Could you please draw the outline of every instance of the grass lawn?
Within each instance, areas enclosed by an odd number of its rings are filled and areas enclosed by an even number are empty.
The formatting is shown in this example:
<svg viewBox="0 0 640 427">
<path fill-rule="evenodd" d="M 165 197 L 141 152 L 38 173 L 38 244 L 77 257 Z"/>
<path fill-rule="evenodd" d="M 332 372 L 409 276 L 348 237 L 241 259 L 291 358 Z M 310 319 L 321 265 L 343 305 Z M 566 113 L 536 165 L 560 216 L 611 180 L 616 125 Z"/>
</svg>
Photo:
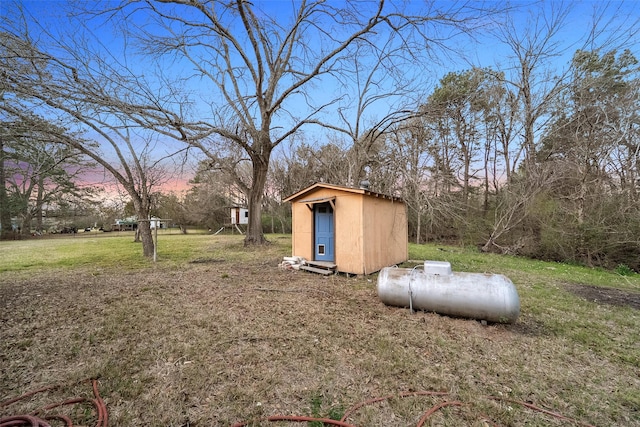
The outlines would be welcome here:
<svg viewBox="0 0 640 427">
<path fill-rule="evenodd" d="M 514 325 L 490 324 L 385 306 L 376 296 L 376 275 L 362 277 L 328 276 L 282 270 L 277 265 L 291 250 L 290 236 L 272 235 L 270 247 L 243 249 L 242 236 L 181 235 L 164 232 L 159 236 L 158 263 L 142 259 L 141 248 L 128 233 L 81 234 L 71 237 L 0 242 L 0 417 L 25 413 L 75 396 L 93 397 L 88 378 L 98 378 L 99 391 L 107 406 L 110 426 L 229 426 L 243 421 L 249 425 L 287 425 L 322 426 L 320 422 L 268 422 L 263 418 L 276 415 L 341 418 L 347 413 L 344 423 L 360 426 L 416 426 L 430 408 L 449 402 L 426 418 L 426 425 L 462 426 L 552 426 L 569 425 L 640 426 L 640 275 L 624 276 L 601 270 L 480 253 L 470 249 L 430 245 L 410 245 L 410 259 L 448 260 L 455 271 L 500 273 L 510 277 L 519 291 L 522 315 Z M 95 425 L 96 414 L 91 405 L 77 404 L 52 410 L 70 415 L 78 425 Z M 8 405 L 1 402 L 52 384 L 57 387 Z M 349 411 L 357 403 L 380 397 L 386 398 Z"/>
</svg>

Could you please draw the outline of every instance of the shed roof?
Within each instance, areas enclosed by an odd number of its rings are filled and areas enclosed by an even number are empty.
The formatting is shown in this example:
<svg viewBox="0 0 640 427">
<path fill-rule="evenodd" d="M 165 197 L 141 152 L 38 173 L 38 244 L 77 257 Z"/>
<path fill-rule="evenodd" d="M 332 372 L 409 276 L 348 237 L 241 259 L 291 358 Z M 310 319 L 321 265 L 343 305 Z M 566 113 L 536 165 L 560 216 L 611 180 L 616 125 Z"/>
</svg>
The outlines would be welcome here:
<svg viewBox="0 0 640 427">
<path fill-rule="evenodd" d="M 284 199 L 285 202 L 294 202 L 308 194 L 319 188 L 324 188 L 365 195 L 380 198 L 387 199 L 392 201 L 403 202 L 402 199 L 397 197 L 374 192 L 365 189 L 322 183 L 315 183 Z M 307 200 L 302 202 L 308 202 Z"/>
</svg>

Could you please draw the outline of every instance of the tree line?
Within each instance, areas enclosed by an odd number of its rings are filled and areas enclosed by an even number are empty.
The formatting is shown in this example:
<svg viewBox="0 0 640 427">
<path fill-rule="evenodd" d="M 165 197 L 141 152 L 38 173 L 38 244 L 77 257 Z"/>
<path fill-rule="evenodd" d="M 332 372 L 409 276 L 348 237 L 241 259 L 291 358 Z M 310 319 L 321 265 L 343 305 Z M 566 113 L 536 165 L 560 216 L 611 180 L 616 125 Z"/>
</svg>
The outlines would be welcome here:
<svg viewBox="0 0 640 427">
<path fill-rule="evenodd" d="M 449 2 L 399 3 L 383 1 L 351 1 L 338 5 L 321 1 L 297 2 L 275 11 L 268 2 L 161 1 L 73 3 L 63 16 L 37 16 L 19 1 L 6 6 L 0 30 L 2 118 L 0 188 L 0 224 L 8 224 L 13 211 L 28 220 L 46 204 L 84 196 L 74 185 L 85 167 L 97 165 L 110 174 L 127 195 L 138 218 L 148 218 L 157 206 L 159 189 L 169 177 L 168 164 L 186 165 L 193 157 L 200 160 L 191 191 L 182 199 L 171 197 L 172 215 L 182 222 L 214 223 L 214 206 L 244 200 L 251 211 L 245 244 L 263 244 L 263 229 L 287 231 L 288 209 L 280 200 L 307 185 L 319 181 L 354 186 L 366 178 L 374 191 L 401 196 L 407 203 L 412 241 L 444 241 L 478 245 L 483 250 L 606 266 L 625 265 L 639 270 L 638 154 L 638 68 L 635 56 L 638 22 L 628 18 L 621 28 L 607 17 L 629 12 L 634 4 L 620 3 L 594 9 L 593 18 L 567 49 L 564 41 L 573 5 L 560 2 L 523 4 L 516 8 Z M 491 67 L 467 66 L 432 81 L 429 64 L 445 65 L 462 43 L 486 38 L 507 51 L 503 61 Z M 143 225 L 140 233 L 146 257 L 154 253 L 151 231 Z"/>
<path fill-rule="evenodd" d="M 398 124 L 379 136 L 368 153 L 365 168 L 373 190 L 402 197 L 408 206 L 410 238 L 417 243 L 428 241 L 444 241 L 476 245 L 482 250 L 609 267 L 623 265 L 637 270 L 640 266 L 640 216 L 638 163 L 640 159 L 640 125 L 638 113 L 640 82 L 638 61 L 630 51 L 591 52 L 580 50 L 573 55 L 568 79 L 549 100 L 543 116 L 544 124 L 535 130 L 540 140 L 529 146 L 524 135 L 520 95 L 501 74 L 490 69 L 473 69 L 444 75 L 426 102 L 419 107 L 420 116 Z M 274 160 L 272 184 L 280 189 L 276 197 L 285 196 L 317 180 L 349 185 L 349 170 L 356 154 L 352 148 L 345 149 L 336 144 L 326 144 L 317 149 L 303 144 L 285 158 Z"/>
</svg>

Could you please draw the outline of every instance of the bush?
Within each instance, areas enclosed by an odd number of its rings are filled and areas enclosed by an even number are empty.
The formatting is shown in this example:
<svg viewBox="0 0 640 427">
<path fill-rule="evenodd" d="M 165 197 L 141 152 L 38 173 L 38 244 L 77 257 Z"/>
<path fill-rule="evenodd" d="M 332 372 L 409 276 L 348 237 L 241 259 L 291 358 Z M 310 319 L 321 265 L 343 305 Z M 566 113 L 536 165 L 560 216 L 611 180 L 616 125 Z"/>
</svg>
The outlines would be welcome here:
<svg viewBox="0 0 640 427">
<path fill-rule="evenodd" d="M 634 270 L 625 264 L 619 264 L 615 269 L 614 271 L 618 274 L 622 276 L 631 276 L 635 274 Z"/>
</svg>

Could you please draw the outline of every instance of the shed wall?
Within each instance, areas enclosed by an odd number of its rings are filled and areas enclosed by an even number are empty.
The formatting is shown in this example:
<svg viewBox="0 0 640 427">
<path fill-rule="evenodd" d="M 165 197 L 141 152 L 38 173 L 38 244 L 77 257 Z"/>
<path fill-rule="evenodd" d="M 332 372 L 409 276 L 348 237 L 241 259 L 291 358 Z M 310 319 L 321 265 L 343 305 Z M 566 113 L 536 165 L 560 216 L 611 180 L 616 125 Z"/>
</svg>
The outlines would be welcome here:
<svg viewBox="0 0 640 427">
<path fill-rule="evenodd" d="M 293 227 L 292 232 L 292 255 L 302 257 L 306 259 L 312 259 L 313 255 L 312 250 L 313 240 L 313 222 L 312 211 L 309 210 L 305 204 L 295 202 L 292 205 L 292 223 Z"/>
<path fill-rule="evenodd" d="M 362 216 L 363 210 L 363 202 L 362 195 L 350 193 L 336 194 L 335 225 L 335 234 L 336 258 L 337 270 L 345 273 L 360 274 L 364 274 L 364 266 L 363 253 L 364 249 Z"/>
<path fill-rule="evenodd" d="M 386 200 L 369 196 L 364 198 L 363 218 L 364 240 L 364 274 L 369 274 L 378 271 L 384 267 L 404 262 L 408 259 L 407 222 L 406 205 L 402 202 Z"/>
</svg>

